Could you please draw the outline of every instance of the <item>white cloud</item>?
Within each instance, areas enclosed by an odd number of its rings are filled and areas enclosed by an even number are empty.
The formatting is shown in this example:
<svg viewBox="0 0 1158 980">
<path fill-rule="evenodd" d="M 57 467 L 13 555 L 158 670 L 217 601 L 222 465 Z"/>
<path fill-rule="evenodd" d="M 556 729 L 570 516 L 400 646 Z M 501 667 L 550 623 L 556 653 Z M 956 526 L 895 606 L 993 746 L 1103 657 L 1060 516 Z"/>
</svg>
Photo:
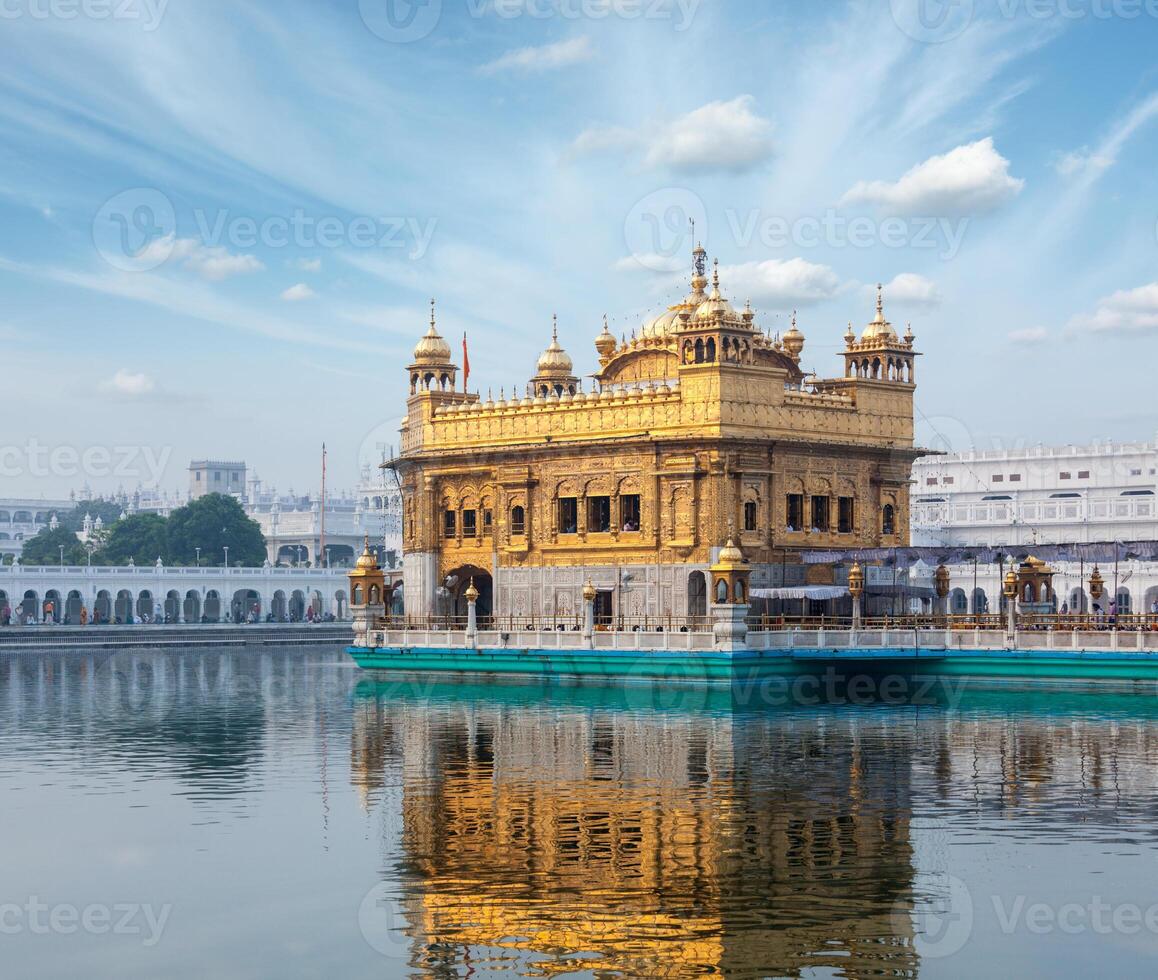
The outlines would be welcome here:
<svg viewBox="0 0 1158 980">
<path fill-rule="evenodd" d="M 891 213 L 932 215 L 965 213 L 991 210 L 1020 193 L 1026 181 L 1009 175 L 1010 162 L 997 152 L 991 137 L 957 148 L 945 154 L 932 157 L 912 168 L 895 182 L 877 181 L 859 181 L 842 197 L 841 204 L 873 204 Z"/>
<path fill-rule="evenodd" d="M 593 126 L 584 130 L 571 144 L 570 151 L 572 155 L 601 152 L 611 150 L 627 150 L 640 145 L 642 141 L 641 135 L 625 127 L 613 126 Z"/>
<path fill-rule="evenodd" d="M 299 302 L 315 298 L 317 294 L 308 284 L 302 283 L 298 283 L 282 292 L 280 297 L 283 301 L 290 302 Z"/>
<path fill-rule="evenodd" d="M 316 273 L 321 271 L 322 267 L 322 262 L 321 258 L 309 259 L 300 258 L 291 263 L 292 267 L 305 272 Z"/>
<path fill-rule="evenodd" d="M 504 71 L 538 72 L 558 69 L 571 66 L 592 60 L 596 53 L 588 36 L 581 36 L 573 39 L 541 46 L 530 46 L 508 52 L 497 59 L 482 66 L 479 70 L 484 74 L 493 74 Z"/>
<path fill-rule="evenodd" d="M 933 307 L 940 304 L 941 296 L 935 283 L 927 278 L 915 273 L 900 273 L 890 282 L 884 285 L 883 294 L 886 306 L 894 304 L 904 306 Z M 864 291 L 875 299 L 876 287 L 870 286 Z"/>
<path fill-rule="evenodd" d="M 646 125 L 637 131 L 621 126 L 592 126 L 582 131 L 569 148 L 570 155 L 611 151 L 641 150 L 643 154 L 642 165 L 649 169 L 665 168 L 684 173 L 703 173 L 714 172 L 737 173 L 748 171 L 770 158 L 773 152 L 772 122 L 755 114 L 753 96 L 743 95 L 729 101 L 712 102 L 666 123 Z"/>
<path fill-rule="evenodd" d="M 1088 147 L 1083 147 L 1079 150 L 1070 152 L 1060 155 L 1055 163 L 1055 169 L 1059 175 L 1067 177 L 1086 174 L 1098 174 L 1108 169 L 1113 165 L 1114 161 L 1111 157 L 1090 151 Z"/>
<path fill-rule="evenodd" d="M 138 397 L 154 392 L 155 384 L 152 378 L 143 373 L 133 373 L 121 368 L 112 378 L 102 383 L 102 390 L 116 394 L 131 397 Z"/>
<path fill-rule="evenodd" d="M 835 295 L 841 286 L 840 279 L 829 266 L 811 263 L 799 257 L 787 260 L 768 260 L 721 268 L 722 285 L 730 296 L 738 298 L 740 303 L 749 298 L 758 303 L 780 308 L 793 304 L 809 304 L 823 301 Z"/>
<path fill-rule="evenodd" d="M 1047 342 L 1050 338 L 1048 330 L 1044 327 L 1040 326 L 1013 330 L 1009 335 L 1009 340 L 1015 344 L 1029 346 L 1033 346 Z"/>
<path fill-rule="evenodd" d="M 1158 281 L 1129 290 L 1120 290 L 1101 300 L 1094 312 L 1075 317 L 1071 322 L 1072 327 L 1099 333 L 1112 332 L 1129 333 L 1158 330 Z"/>
<path fill-rule="evenodd" d="M 710 103 L 674 120 L 660 131 L 651 141 L 645 157 L 645 164 L 651 167 L 666 166 L 676 170 L 691 172 L 720 171 L 743 172 L 768 159 L 772 154 L 771 123 L 752 111 L 754 101 L 751 95 L 742 95 L 730 101 Z"/>
<path fill-rule="evenodd" d="M 252 255 L 234 255 L 222 246 L 207 247 L 195 239 L 177 239 L 174 233 L 151 241 L 136 257 L 143 265 L 154 266 L 169 262 L 180 263 L 206 280 L 217 281 L 236 275 L 261 271 L 265 268 L 262 262 Z"/>
</svg>

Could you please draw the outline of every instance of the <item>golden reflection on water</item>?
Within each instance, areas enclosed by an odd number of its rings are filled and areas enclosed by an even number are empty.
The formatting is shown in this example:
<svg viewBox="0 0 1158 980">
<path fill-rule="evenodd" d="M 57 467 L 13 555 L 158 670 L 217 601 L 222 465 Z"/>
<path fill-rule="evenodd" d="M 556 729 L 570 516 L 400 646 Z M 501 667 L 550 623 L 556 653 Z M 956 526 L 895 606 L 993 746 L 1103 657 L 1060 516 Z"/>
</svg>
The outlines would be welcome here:
<svg viewBox="0 0 1158 980">
<path fill-rule="evenodd" d="M 916 976 L 908 900 L 913 874 L 909 829 L 909 754 L 885 718 L 851 715 L 805 729 L 772 715 L 645 713 L 579 705 L 567 708 L 480 702 L 445 704 L 383 697 L 363 700 L 355 709 L 352 770 L 360 787 L 372 801 L 387 757 L 400 759 L 406 930 L 412 945 L 412 966 L 429 976 L 517 972 L 537 977 L 577 971 L 632 977 L 762 976 L 829 967 L 850 975 Z"/>
</svg>

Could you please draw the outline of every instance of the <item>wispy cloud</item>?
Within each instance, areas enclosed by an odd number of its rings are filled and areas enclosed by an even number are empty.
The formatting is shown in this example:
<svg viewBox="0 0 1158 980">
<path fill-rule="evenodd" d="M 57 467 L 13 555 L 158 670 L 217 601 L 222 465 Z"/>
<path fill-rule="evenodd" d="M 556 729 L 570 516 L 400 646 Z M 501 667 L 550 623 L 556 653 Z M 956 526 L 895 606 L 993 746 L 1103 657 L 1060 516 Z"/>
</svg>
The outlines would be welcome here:
<svg viewBox="0 0 1158 980">
<path fill-rule="evenodd" d="M 195 272 L 206 280 L 219 281 L 238 275 L 263 271 L 266 266 L 253 255 L 231 253 L 223 246 L 208 247 L 195 239 L 179 239 L 171 234 L 153 240 L 134 257 L 143 267 L 154 267 L 166 263 L 179 264 Z"/>
<path fill-rule="evenodd" d="M 751 95 L 742 95 L 731 100 L 712 102 L 664 123 L 646 125 L 635 131 L 623 126 L 594 126 L 582 131 L 570 145 L 571 156 L 613 150 L 638 150 L 641 154 L 641 165 L 649 170 L 665 169 L 684 174 L 727 173 L 737 174 L 749 171 L 770 159 L 773 153 L 772 123 L 755 112 L 755 101 Z"/>
<path fill-rule="evenodd" d="M 941 303 L 941 295 L 936 285 L 932 280 L 915 273 L 900 273 L 890 282 L 884 285 L 883 292 L 885 302 L 890 305 L 921 307 L 935 307 Z M 876 286 L 866 286 L 864 292 L 866 298 L 876 297 Z"/>
<path fill-rule="evenodd" d="M 1016 329 L 1010 332 L 1009 339 L 1012 344 L 1023 346 L 1036 346 L 1044 344 L 1050 340 L 1050 334 L 1046 327 L 1039 326 L 1026 328 Z"/>
<path fill-rule="evenodd" d="M 302 283 L 297 283 L 284 291 L 280 294 L 280 298 L 284 301 L 289 302 L 300 302 L 316 298 L 317 294 L 308 284 Z"/>
<path fill-rule="evenodd" d="M 1092 312 L 1075 317 L 1071 322 L 1071 328 L 1099 333 L 1133 334 L 1158 330 L 1158 281 L 1131 289 L 1117 291 L 1101 300 Z"/>
<path fill-rule="evenodd" d="M 132 397 L 138 397 L 152 393 L 156 387 L 153 379 L 144 373 L 135 373 L 122 369 L 116 372 L 113 377 L 101 383 L 102 390 L 121 396 Z"/>
<path fill-rule="evenodd" d="M 479 71 L 486 75 L 514 71 L 527 73 L 548 71 L 572 66 L 593 60 L 596 54 L 590 38 L 584 35 L 568 40 L 540 46 L 530 46 L 511 51 L 480 67 Z"/>
<path fill-rule="evenodd" d="M 720 268 L 721 278 L 728 292 L 733 296 L 778 309 L 785 309 L 793 305 L 805 305 L 819 302 L 834 297 L 841 287 L 841 280 L 832 268 L 797 257 L 786 260 L 770 260 L 746 263 Z"/>
</svg>

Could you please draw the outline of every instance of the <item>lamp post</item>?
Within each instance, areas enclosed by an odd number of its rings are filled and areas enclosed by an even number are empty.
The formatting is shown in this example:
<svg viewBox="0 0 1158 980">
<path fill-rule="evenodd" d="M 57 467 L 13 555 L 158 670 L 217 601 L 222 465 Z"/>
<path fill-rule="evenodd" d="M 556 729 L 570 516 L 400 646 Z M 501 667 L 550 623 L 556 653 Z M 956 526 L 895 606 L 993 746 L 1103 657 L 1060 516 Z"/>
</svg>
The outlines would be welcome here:
<svg viewBox="0 0 1158 980">
<path fill-rule="evenodd" d="M 849 589 L 852 600 L 852 628 L 854 632 L 862 629 L 862 599 L 864 592 L 865 576 L 859 562 L 854 562 L 849 574 Z"/>
<path fill-rule="evenodd" d="M 64 566 L 64 546 L 60 544 L 59 548 L 60 558 L 60 566 L 62 570 Z"/>
<path fill-rule="evenodd" d="M 950 572 L 946 565 L 942 564 L 935 571 L 935 589 L 938 599 L 939 615 L 947 620 L 949 612 L 948 598 L 950 594 L 951 584 Z"/>
<path fill-rule="evenodd" d="M 196 546 L 195 550 L 196 554 L 196 564 L 199 569 L 200 566 L 201 548 Z"/>
<path fill-rule="evenodd" d="M 472 578 L 464 595 L 467 602 L 467 616 L 466 645 L 472 648 L 477 646 L 477 601 L 480 595 Z"/>
<path fill-rule="evenodd" d="M 1097 564 L 1096 563 L 1090 578 L 1089 583 L 1091 602 L 1095 603 L 1104 597 L 1105 590 L 1103 577 Z"/>
<path fill-rule="evenodd" d="M 589 579 L 582 591 L 585 606 L 584 615 L 583 637 L 586 644 L 590 646 L 593 642 L 594 628 L 594 606 L 598 591 Z"/>
<path fill-rule="evenodd" d="M 229 546 L 225 544 L 224 549 L 224 566 L 227 571 L 229 568 Z"/>
<path fill-rule="evenodd" d="M 1005 576 L 1004 581 L 1003 593 L 1007 601 L 1007 632 L 1012 636 L 1016 633 L 1016 600 L 1018 588 L 1017 577 L 1012 566 Z"/>
</svg>

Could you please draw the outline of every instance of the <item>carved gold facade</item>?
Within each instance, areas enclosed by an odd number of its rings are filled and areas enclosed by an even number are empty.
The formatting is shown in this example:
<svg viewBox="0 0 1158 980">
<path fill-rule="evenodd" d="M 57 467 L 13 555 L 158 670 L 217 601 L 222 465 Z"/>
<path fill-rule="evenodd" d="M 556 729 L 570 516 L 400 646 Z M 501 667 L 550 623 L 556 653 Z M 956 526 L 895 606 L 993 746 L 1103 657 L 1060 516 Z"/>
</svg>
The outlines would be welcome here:
<svg viewBox="0 0 1158 980">
<path fill-rule="evenodd" d="M 582 569 L 630 615 L 694 614 L 700 588 L 693 573 L 705 573 L 724 542 L 732 536 L 753 565 L 753 586 L 770 584 L 800 550 L 907 545 L 911 462 L 920 455 L 913 443 L 914 344 L 911 331 L 901 339 L 885 319 L 882 302 L 861 336 L 845 335 L 845 376 L 825 381 L 805 375 L 800 362 L 805 339 L 796 324 L 779 339 L 762 332 L 750 307 L 738 312 L 723 295 L 717 268 L 709 285 L 702 247 L 696 250 L 691 292 L 685 300 L 618 342 L 605 327 L 594 341 L 600 364 L 592 391 L 584 391 L 556 334 L 522 397 L 493 399 L 454 390 L 457 369 L 433 322 L 415 352 L 400 458 L 394 462 L 403 488 L 407 611 L 417 615 L 437 613 L 440 585 L 461 592 L 472 575 L 483 592 L 480 609 L 507 615 L 563 615 L 580 609 L 581 576 L 559 574 L 562 569 Z"/>
</svg>

